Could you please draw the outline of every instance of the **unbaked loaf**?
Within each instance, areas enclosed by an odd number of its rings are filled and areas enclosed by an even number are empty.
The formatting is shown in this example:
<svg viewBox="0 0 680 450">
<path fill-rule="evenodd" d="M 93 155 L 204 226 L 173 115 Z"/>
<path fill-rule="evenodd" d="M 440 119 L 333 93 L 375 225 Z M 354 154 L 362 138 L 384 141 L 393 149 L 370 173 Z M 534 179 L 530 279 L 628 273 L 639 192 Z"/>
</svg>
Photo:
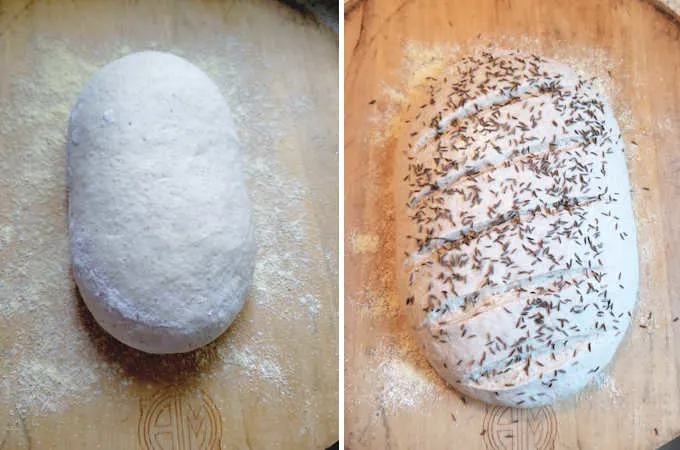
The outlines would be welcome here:
<svg viewBox="0 0 680 450">
<path fill-rule="evenodd" d="M 425 355 L 437 373 L 458 390 L 486 402 L 518 407 L 546 405 L 580 390 L 609 364 L 629 325 L 638 287 L 638 256 L 630 188 L 621 135 L 611 109 L 591 81 L 580 77 L 567 66 L 531 55 L 497 51 L 466 58 L 446 77 L 431 80 L 424 99 L 411 105 L 397 166 L 398 264 L 401 300 Z"/>
<path fill-rule="evenodd" d="M 68 134 L 69 230 L 74 276 L 85 303 L 99 324 L 114 337 L 133 348 L 152 353 L 172 353 L 187 352 L 210 342 L 226 330 L 243 306 L 253 274 L 255 247 L 250 204 L 242 172 L 239 145 L 230 111 L 219 90 L 206 74 L 186 60 L 167 53 L 143 52 L 129 55 L 107 65 L 94 75 L 79 96 L 72 112 Z"/>
</svg>

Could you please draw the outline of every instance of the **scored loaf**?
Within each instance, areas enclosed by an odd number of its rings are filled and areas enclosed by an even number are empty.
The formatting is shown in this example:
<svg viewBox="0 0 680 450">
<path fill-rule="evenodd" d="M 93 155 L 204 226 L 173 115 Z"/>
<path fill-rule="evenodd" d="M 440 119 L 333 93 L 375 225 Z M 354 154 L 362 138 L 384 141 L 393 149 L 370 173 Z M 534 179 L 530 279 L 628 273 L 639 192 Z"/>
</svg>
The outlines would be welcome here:
<svg viewBox="0 0 680 450">
<path fill-rule="evenodd" d="M 580 77 L 567 66 L 535 56 L 496 50 L 463 59 L 449 75 L 431 79 L 423 100 L 411 105 L 402 144 L 405 155 L 398 155 L 396 200 L 399 208 L 397 236 L 400 296 L 424 354 L 438 374 L 457 389 L 483 401 L 517 407 L 530 407 L 548 404 L 579 391 L 610 362 L 629 325 L 637 294 L 638 266 L 635 226 L 622 139 L 613 112 L 591 81 Z"/>
</svg>

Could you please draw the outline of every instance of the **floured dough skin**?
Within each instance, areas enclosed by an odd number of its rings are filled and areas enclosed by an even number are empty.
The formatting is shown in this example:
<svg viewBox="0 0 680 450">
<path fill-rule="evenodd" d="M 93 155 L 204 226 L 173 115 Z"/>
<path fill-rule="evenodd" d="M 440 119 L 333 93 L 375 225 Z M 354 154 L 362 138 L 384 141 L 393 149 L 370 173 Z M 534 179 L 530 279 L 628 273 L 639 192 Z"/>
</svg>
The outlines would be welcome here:
<svg viewBox="0 0 680 450">
<path fill-rule="evenodd" d="M 201 70 L 182 58 L 160 52 L 141 52 L 124 57 L 109 64 L 93 76 L 80 95 L 72 112 L 68 134 L 69 229 L 74 277 L 85 302 L 99 324 L 114 337 L 133 348 L 152 353 L 175 353 L 193 350 L 212 341 L 227 329 L 242 308 L 252 277 L 255 248 L 250 205 L 243 179 L 239 146 L 231 113 L 216 85 Z"/>
<path fill-rule="evenodd" d="M 405 128 L 397 170 L 398 239 L 401 301 L 427 358 L 436 371 L 455 388 L 483 401 L 517 407 L 532 407 L 548 404 L 579 391 L 609 364 L 630 322 L 638 288 L 638 255 L 629 181 L 621 136 L 612 111 L 591 82 L 576 75 L 569 67 L 537 57 L 498 51 L 464 59 L 453 75 L 432 81 L 424 99 L 410 106 L 411 120 Z"/>
</svg>

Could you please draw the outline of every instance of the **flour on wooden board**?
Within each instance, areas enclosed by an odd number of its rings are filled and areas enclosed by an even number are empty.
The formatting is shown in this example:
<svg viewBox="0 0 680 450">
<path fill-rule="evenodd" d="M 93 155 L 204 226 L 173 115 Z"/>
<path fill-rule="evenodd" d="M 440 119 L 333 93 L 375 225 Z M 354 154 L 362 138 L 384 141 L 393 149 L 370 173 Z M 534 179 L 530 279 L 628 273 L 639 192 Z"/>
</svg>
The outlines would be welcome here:
<svg viewBox="0 0 680 450">
<path fill-rule="evenodd" d="M 379 236 L 375 234 L 366 234 L 354 232 L 350 236 L 350 240 L 352 247 L 352 252 L 357 253 L 375 253 L 379 249 L 379 245 L 380 241 Z"/>
<path fill-rule="evenodd" d="M 393 360 L 385 362 L 378 371 L 383 382 L 383 388 L 380 394 L 383 404 L 391 408 L 411 408 L 419 406 L 423 402 L 428 402 L 437 397 L 437 387 L 428 378 L 424 376 L 411 365 L 400 360 Z"/>
<path fill-rule="evenodd" d="M 17 411 L 32 414 L 58 411 L 87 400 L 107 389 L 125 396 L 135 377 L 129 371 L 142 356 L 116 343 L 97 328 L 81 304 L 75 300 L 75 289 L 69 269 L 66 188 L 65 134 L 70 112 L 77 94 L 92 74 L 106 63 L 133 50 L 122 42 L 97 49 L 96 55 L 86 54 L 76 41 L 37 38 L 28 49 L 25 58 L 12 67 L 12 78 L 0 109 L 0 138 L 4 143 L 0 167 L 0 190 L 6 197 L 0 200 L 0 317 L 0 327 L 7 333 L 0 342 L 2 383 Z M 237 319 L 227 337 L 197 351 L 163 360 L 147 375 L 154 379 L 179 370 L 202 377 L 234 380 L 237 389 L 251 389 L 253 380 L 271 388 L 272 395 L 282 398 L 292 395 L 291 380 L 296 380 L 296 362 L 286 361 L 284 345 L 267 331 L 272 322 L 287 321 L 314 334 L 317 316 L 324 313 L 322 295 L 315 281 L 323 270 L 338 271 L 334 249 L 324 249 L 315 237 L 305 234 L 312 224 L 304 211 L 311 191 L 297 174 L 286 169 L 273 149 L 286 150 L 289 131 L 275 125 L 286 116 L 314 113 L 314 107 L 306 97 L 290 93 L 290 102 L 271 98 L 267 88 L 258 82 L 253 68 L 241 61 L 251 60 L 276 71 L 277 59 L 264 61 L 255 48 L 231 35 L 206 44 L 199 50 L 183 48 L 158 48 L 186 57 L 211 75 L 231 105 L 241 140 L 258 239 L 258 254 L 252 290 L 241 319 Z M 310 245 L 318 251 L 310 255 Z"/>
<path fill-rule="evenodd" d="M 398 82 L 392 85 L 384 83 L 380 93 L 371 99 L 372 114 L 368 117 L 373 129 L 366 142 L 373 153 L 394 152 L 392 145 L 401 131 L 402 110 L 414 93 L 427 82 L 427 78 L 440 75 L 461 57 L 483 51 L 491 45 L 503 48 L 520 48 L 526 52 L 532 52 L 566 63 L 582 75 L 597 77 L 598 86 L 612 102 L 626 143 L 626 154 L 630 170 L 637 223 L 655 224 L 656 220 L 642 205 L 647 194 L 642 190 L 644 174 L 635 163 L 639 158 L 640 145 L 636 141 L 643 141 L 645 135 L 663 132 L 666 127 L 673 127 L 672 123 L 658 123 L 655 130 L 643 130 L 635 122 L 631 112 L 622 101 L 618 101 L 620 83 L 607 82 L 613 77 L 625 77 L 616 70 L 622 62 L 612 60 L 603 50 L 557 43 L 549 53 L 543 50 L 539 41 L 523 37 L 495 36 L 486 40 L 482 38 L 464 45 L 457 46 L 408 42 L 404 46 L 403 64 L 397 75 Z M 381 392 L 379 402 L 398 409 L 418 404 L 416 391 L 421 393 L 427 402 L 438 395 L 434 391 L 414 382 L 414 376 L 423 377 L 425 384 L 433 371 L 428 367 L 415 370 L 413 364 L 395 362 L 395 355 L 399 355 L 401 346 L 408 345 L 408 340 L 395 338 L 390 344 L 391 351 L 371 352 L 378 373 L 389 373 L 390 383 L 385 383 L 385 377 L 375 377 L 376 390 Z M 348 305 L 358 311 L 361 317 L 369 318 L 382 325 L 381 331 L 389 330 L 394 336 L 403 335 L 406 328 L 399 319 L 401 306 L 397 300 L 382 301 L 396 297 L 393 286 L 381 279 L 385 274 L 375 273 L 361 291 L 347 291 Z M 580 394 L 579 398 L 591 398 L 596 390 L 602 392 L 598 398 L 610 409 L 622 394 L 614 379 L 605 372 L 594 384 L 594 389 L 588 389 Z M 650 261 L 655 261 L 655 245 L 648 245 L 653 238 L 644 233 L 639 236 L 641 280 L 649 279 Z M 384 240 L 379 230 L 389 228 L 385 223 L 362 224 L 361 231 L 350 228 L 347 232 L 353 253 L 362 254 L 362 247 L 356 245 L 356 236 L 376 235 L 377 239 Z M 652 308 L 651 299 L 642 294 L 650 291 L 641 285 L 635 320 Z M 385 186 L 366 186 L 366 191 L 388 192 Z M 433 387 L 442 382 L 434 375 Z M 368 184 L 378 182 L 377 177 L 371 177 Z M 630 337 L 622 345 L 622 352 L 628 345 Z M 633 325 L 631 333 L 640 333 Z M 379 270 L 391 270 L 388 266 Z M 393 250 L 385 252 L 393 255 Z"/>
<path fill-rule="evenodd" d="M 272 355 L 276 354 L 276 348 L 265 348 L 261 345 L 251 349 L 247 345 L 239 347 L 235 345 L 229 344 L 220 351 L 225 365 L 233 365 L 239 367 L 249 378 L 267 380 L 271 381 L 284 390 L 290 390 L 288 382 L 282 371 L 280 364 Z M 271 355 L 263 357 L 262 353 Z"/>
</svg>

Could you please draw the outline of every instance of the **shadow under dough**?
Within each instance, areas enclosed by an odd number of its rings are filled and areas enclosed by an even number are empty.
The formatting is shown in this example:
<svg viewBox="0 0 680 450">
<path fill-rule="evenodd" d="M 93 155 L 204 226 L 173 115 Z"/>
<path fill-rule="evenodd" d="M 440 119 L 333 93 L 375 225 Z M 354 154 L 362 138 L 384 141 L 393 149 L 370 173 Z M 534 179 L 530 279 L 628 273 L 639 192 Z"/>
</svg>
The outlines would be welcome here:
<svg viewBox="0 0 680 450">
<path fill-rule="evenodd" d="M 242 315 L 240 314 L 228 330 L 211 343 L 191 352 L 176 354 L 151 354 L 140 351 L 126 345 L 115 339 L 99 325 L 88 309 L 74 281 L 74 288 L 76 299 L 76 312 L 79 319 L 100 356 L 110 364 L 119 366 L 123 369 L 124 375 L 135 379 L 141 382 L 152 382 L 161 384 L 188 385 L 197 384 L 200 376 L 220 369 L 222 359 L 218 350 L 229 336 Z"/>
</svg>

